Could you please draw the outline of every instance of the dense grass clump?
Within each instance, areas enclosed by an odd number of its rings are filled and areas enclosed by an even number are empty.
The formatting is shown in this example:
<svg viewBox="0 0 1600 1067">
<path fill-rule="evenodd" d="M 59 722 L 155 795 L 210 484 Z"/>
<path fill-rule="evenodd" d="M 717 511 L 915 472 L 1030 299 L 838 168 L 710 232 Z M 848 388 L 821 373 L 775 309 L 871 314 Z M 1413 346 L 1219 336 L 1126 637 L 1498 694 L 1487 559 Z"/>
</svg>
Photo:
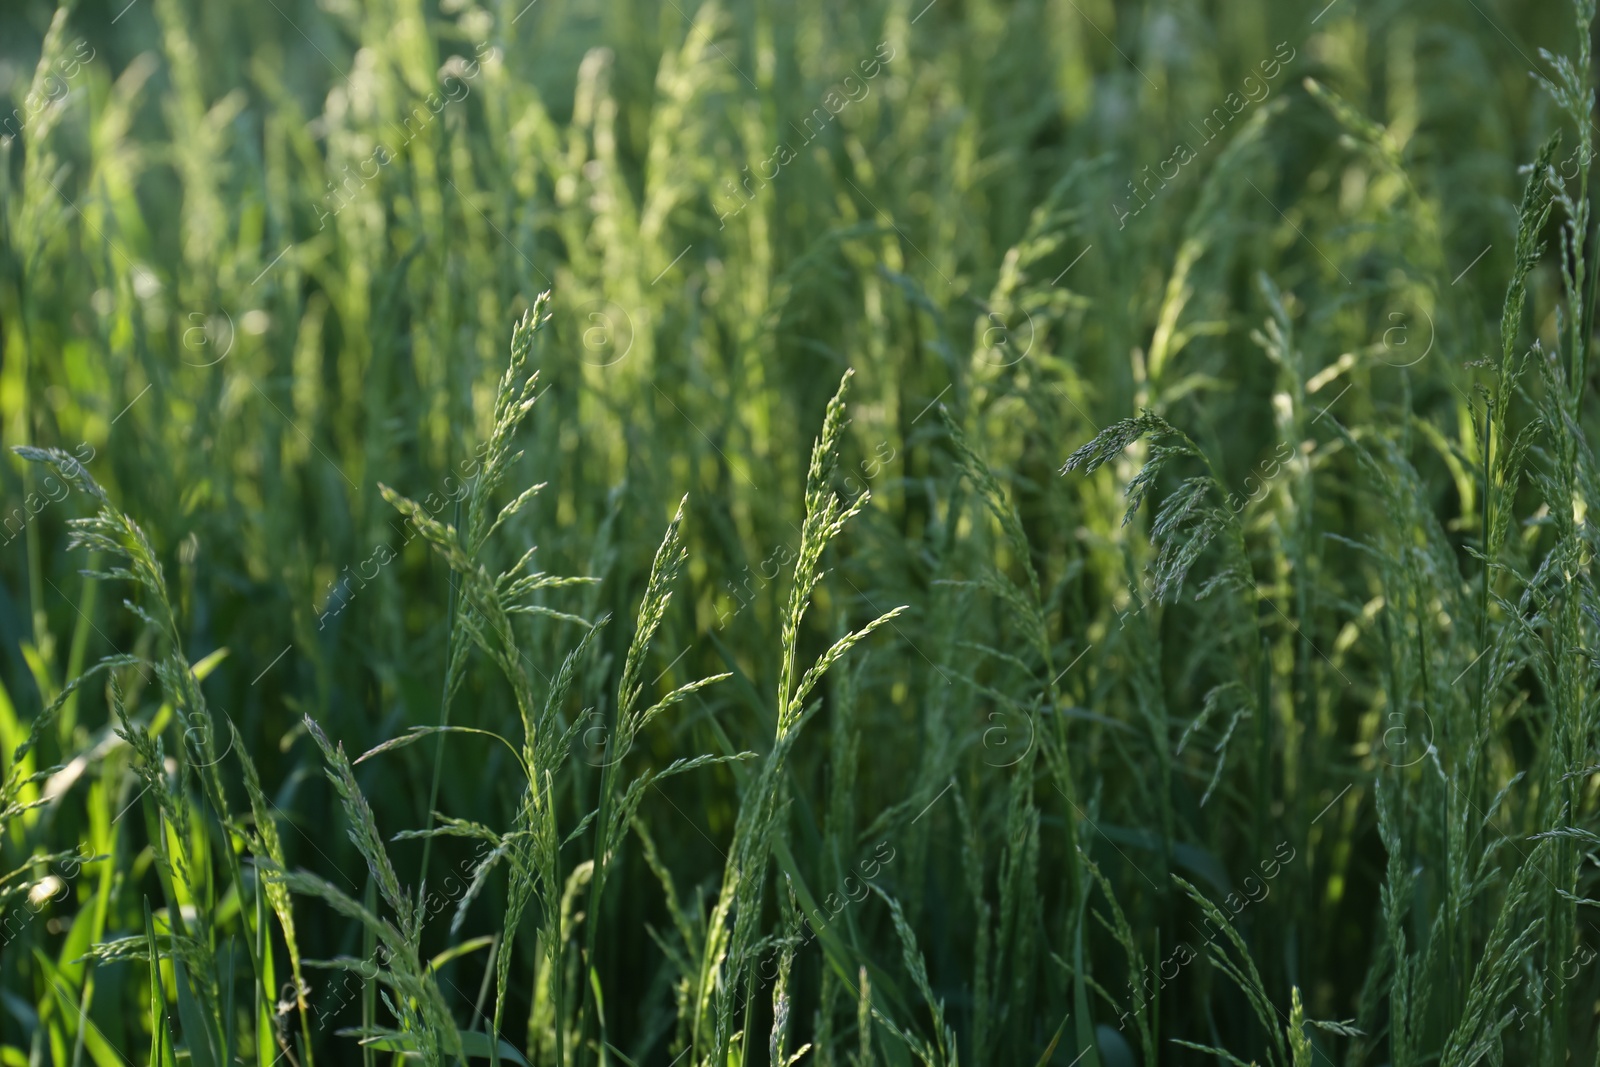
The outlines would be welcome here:
<svg viewBox="0 0 1600 1067">
<path fill-rule="evenodd" d="M 859 0 L 810 4 L 456 0 L 22 2 L 0 18 L 0 426 L 0 1065 L 439 1063 L 726 1065 L 1600 1065 L 1600 694 L 1595 367 L 1593 0 L 1193 4 L 1190 0 Z"/>
</svg>

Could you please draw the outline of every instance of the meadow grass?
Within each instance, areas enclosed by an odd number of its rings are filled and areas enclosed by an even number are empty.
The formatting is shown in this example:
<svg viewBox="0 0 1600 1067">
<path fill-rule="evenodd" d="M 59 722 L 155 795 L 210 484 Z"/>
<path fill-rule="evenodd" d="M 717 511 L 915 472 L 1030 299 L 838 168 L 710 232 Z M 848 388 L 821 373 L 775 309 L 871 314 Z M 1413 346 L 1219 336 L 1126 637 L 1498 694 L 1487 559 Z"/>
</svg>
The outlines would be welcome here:
<svg viewBox="0 0 1600 1067">
<path fill-rule="evenodd" d="M 805 5 L 502 0 L 21 3 L 0 15 L 0 416 L 9 458 L 0 468 L 0 1064 L 463 1063 L 682 1065 L 1599 1065 L 1600 608 L 1591 574 L 1600 473 L 1593 449 L 1593 0 L 1198 5 L 1187 0 L 873 0 Z"/>
</svg>

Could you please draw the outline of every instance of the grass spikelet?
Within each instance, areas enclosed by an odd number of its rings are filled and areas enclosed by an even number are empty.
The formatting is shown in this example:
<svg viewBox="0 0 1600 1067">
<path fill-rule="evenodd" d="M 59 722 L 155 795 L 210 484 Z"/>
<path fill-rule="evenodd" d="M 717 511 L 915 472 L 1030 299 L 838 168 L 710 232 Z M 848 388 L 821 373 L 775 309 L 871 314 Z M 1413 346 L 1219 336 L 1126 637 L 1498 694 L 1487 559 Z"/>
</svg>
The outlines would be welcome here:
<svg viewBox="0 0 1600 1067">
<path fill-rule="evenodd" d="M 0 620 L 0 1064 L 311 1067 L 320 1062 L 659 1067 L 1222 1064 L 1279 1067 L 1600 1064 L 1600 932 L 1589 911 L 1600 898 L 1600 396 L 1595 389 L 1594 0 L 1557 0 L 1441 19 L 1423 4 L 1112 5 L 711 0 L 692 9 L 465 0 L 420 4 L 16 1 L 0 22 Z"/>
<path fill-rule="evenodd" d="M 753 782 L 740 811 L 699 969 L 699 1002 L 693 1039 L 698 1053 L 704 1032 L 711 1038 L 707 1051 L 714 1063 L 725 1060 L 733 1043 L 736 997 L 741 991 L 748 1001 L 755 986 L 754 950 L 768 861 L 774 837 L 783 835 L 776 823 L 778 796 L 785 760 L 805 720 L 805 699 L 831 666 L 855 644 L 905 609 L 896 608 L 835 642 L 795 684 L 799 629 L 821 574 L 820 562 L 824 549 L 850 519 L 866 505 L 868 493 L 846 506 L 832 488 L 845 421 L 845 401 L 852 372 L 847 370 L 825 412 L 822 430 L 813 447 L 805 490 L 806 513 L 783 621 L 774 746 Z"/>
</svg>

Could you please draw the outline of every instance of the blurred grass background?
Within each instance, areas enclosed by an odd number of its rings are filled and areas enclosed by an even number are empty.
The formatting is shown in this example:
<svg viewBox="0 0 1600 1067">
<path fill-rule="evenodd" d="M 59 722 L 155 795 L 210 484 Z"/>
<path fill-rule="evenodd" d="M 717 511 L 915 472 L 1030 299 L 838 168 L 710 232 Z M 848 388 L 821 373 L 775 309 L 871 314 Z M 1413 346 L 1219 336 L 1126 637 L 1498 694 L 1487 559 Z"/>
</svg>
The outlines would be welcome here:
<svg viewBox="0 0 1600 1067">
<path fill-rule="evenodd" d="M 839 375 L 855 368 L 839 491 L 873 500 L 835 543 L 800 640 L 807 662 L 847 629 L 909 604 L 830 676 L 822 716 L 788 758 L 785 821 L 794 864 L 818 898 L 885 840 L 897 856 L 877 879 L 901 904 L 966 1063 L 1223 1062 L 1167 1039 L 1226 1047 L 1245 1062 L 1573 1062 L 1595 1058 L 1596 971 L 1582 966 L 1551 1003 L 1528 997 L 1598 933 L 1560 910 L 1591 881 L 1595 790 L 1586 776 L 1560 812 L 1548 800 L 1575 758 L 1593 764 L 1592 618 L 1576 613 L 1545 677 L 1539 636 L 1559 611 L 1512 626 L 1520 582 L 1570 534 L 1565 601 L 1588 604 L 1588 528 L 1556 533 L 1534 488 L 1514 489 L 1516 567 L 1482 586 L 1483 402 L 1514 254 L 1525 166 L 1551 131 L 1579 132 L 1528 74 L 1579 48 L 1567 3 L 979 0 L 717 3 L 111 0 L 62 8 L 26 0 L 0 10 L 0 92 L 14 109 L 0 153 L 0 392 L 4 442 L 69 450 L 150 535 L 214 714 L 231 719 L 260 772 L 288 859 L 361 897 L 369 885 L 301 716 L 356 753 L 439 717 L 453 579 L 378 493 L 382 482 L 452 523 L 491 415 L 512 324 L 545 288 L 555 295 L 514 486 L 549 485 L 507 528 L 547 571 L 602 579 L 544 595 L 553 610 L 612 619 L 563 716 L 594 716 L 557 785 L 566 830 L 594 803 L 617 682 L 656 546 L 685 493 L 687 567 L 644 672 L 653 691 L 731 670 L 616 756 L 635 766 L 771 746 L 789 565 L 799 548 L 808 457 Z M 81 961 L 91 942 L 137 934 L 167 905 L 155 874 L 131 755 L 96 684 L 69 699 L 26 768 L 67 767 L 6 822 L 1 872 L 76 846 L 102 856 L 0 948 L 3 1062 L 98 1062 L 104 1045 L 142 1061 L 153 1013 L 145 967 Z M 6 461 L 0 593 L 0 746 L 9 755 L 67 681 L 112 652 L 158 655 L 160 643 L 64 542 L 83 497 L 50 498 L 42 468 Z M 1224 564 L 1214 546 L 1166 604 L 1149 587 L 1150 519 L 1123 524 L 1123 488 L 1150 453 L 1138 443 L 1091 478 L 1058 473 L 1070 452 L 1144 407 L 1184 430 L 1241 499 L 1246 581 L 1200 601 L 1193 592 Z M 604 1040 L 568 1043 L 567 1062 L 671 1063 L 689 1042 L 671 943 L 675 908 L 632 841 L 619 858 L 573 990 L 604 989 Z M 791 1025 L 821 1063 L 912 1060 L 887 1027 L 857 1021 L 865 965 L 898 1027 L 935 1034 L 884 903 L 874 896 L 842 912 L 839 946 L 795 956 Z M 714 900 L 746 780 L 717 766 L 661 783 L 640 816 L 688 912 Z M 509 827 L 518 801 L 503 747 L 451 740 L 435 806 L 443 814 Z M 1199 912 L 1173 874 L 1220 901 L 1253 876 L 1270 890 L 1234 920 L 1270 1000 L 1272 1029 L 1198 946 Z M 355 769 L 385 835 L 429 823 L 431 741 Z M 1158 1039 L 1147 1052 L 1128 1021 L 1134 972 L 1079 845 L 1108 880 L 1153 976 L 1181 943 L 1196 951 L 1142 1012 Z M 1565 337 L 1558 214 L 1532 272 L 1518 352 Z M 383 1011 L 311 970 L 315 1053 L 351 1063 L 355 1041 L 335 1033 Z M 317 958 L 370 953 L 359 925 L 297 897 L 299 950 Z M 502 731 L 517 716 L 505 682 L 473 669 L 450 721 Z M 442 963 L 439 985 L 460 1026 L 481 1026 L 486 949 Z M 544 686 L 583 628 L 530 615 L 521 641 Z M 531 961 L 513 973 L 508 1042 L 541 1063 Z M 1479 968 L 1505 915 L 1551 925 L 1492 982 Z M 218 938 L 256 937 L 254 891 L 216 871 Z M 190 755 L 156 688 L 132 686 L 128 706 Z M 1381 921 L 1383 888 L 1415 868 L 1403 942 Z M 457 936 L 430 922 L 426 955 L 500 929 L 481 904 Z M 1309 1052 L 1282 1049 L 1294 987 L 1309 1016 L 1350 1026 L 1306 1030 Z M 773 1006 L 749 1013 L 743 1063 L 765 1062 Z M 1356 455 L 1359 438 L 1406 484 L 1403 508 Z M 1398 869 L 1379 835 L 1380 781 L 1407 851 Z M 435 845 L 428 885 L 472 857 L 470 841 Z M 1563 827 L 1571 854 L 1529 858 L 1532 835 Z M 1538 900 L 1520 898 L 1511 871 L 1548 862 Z M 421 883 L 421 845 L 390 847 L 403 880 Z M 1486 684 L 1473 671 L 1492 629 L 1505 661 Z M 1546 411 L 1534 376 L 1498 410 Z M 1570 433 L 1593 426 L 1580 375 Z M 762 922 L 779 931 L 786 899 L 779 879 Z M 242 955 L 233 1002 L 254 1026 Z M 991 494 L 947 426 L 994 472 Z"/>
</svg>

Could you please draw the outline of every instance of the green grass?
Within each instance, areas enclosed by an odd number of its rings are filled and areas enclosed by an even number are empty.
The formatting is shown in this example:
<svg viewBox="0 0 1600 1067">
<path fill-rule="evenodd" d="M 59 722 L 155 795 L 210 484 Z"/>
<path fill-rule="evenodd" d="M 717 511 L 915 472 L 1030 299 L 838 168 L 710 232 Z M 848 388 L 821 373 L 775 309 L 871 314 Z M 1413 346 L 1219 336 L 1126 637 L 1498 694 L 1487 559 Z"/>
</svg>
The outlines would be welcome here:
<svg viewBox="0 0 1600 1067">
<path fill-rule="evenodd" d="M 1594 371 L 1592 0 L 1311 3 L 1066 0 L 679 4 L 140 0 L 55 9 L 31 0 L 0 11 L 0 339 L 0 1046 L 0 1064 L 460 1063 L 711 1065 L 1599 1065 L 1600 744 Z"/>
</svg>

